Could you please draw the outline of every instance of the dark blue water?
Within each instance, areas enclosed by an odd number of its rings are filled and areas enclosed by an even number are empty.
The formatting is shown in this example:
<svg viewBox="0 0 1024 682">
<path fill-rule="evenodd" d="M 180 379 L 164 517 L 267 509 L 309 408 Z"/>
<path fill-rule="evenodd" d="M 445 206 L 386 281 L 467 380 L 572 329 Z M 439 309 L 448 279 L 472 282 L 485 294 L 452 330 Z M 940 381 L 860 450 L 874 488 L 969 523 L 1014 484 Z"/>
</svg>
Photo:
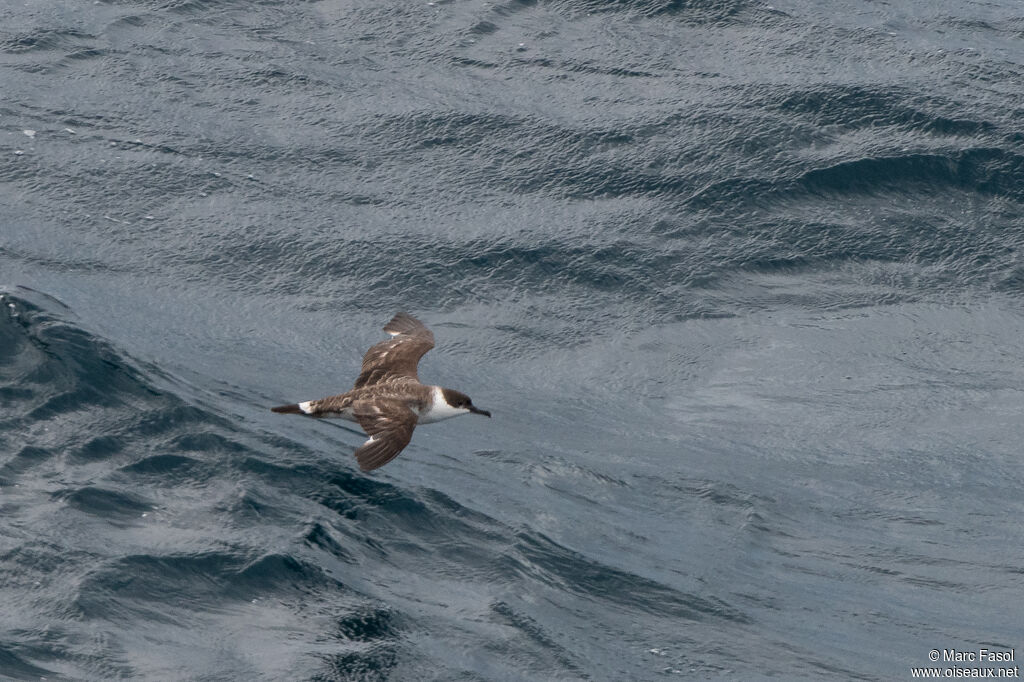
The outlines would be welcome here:
<svg viewBox="0 0 1024 682">
<path fill-rule="evenodd" d="M 1024 650 L 1024 462 L 1024 212 L 1024 11 L 1017 1 L 870 3 L 613 0 L 366 2 L 104 1 L 5 4 L 0 41 L 0 678 L 22 680 L 417 680 L 906 679 L 934 648 Z M 357 375 L 361 356 L 396 310 L 413 312 L 433 328 L 439 344 L 421 363 L 421 378 L 467 391 L 494 419 L 465 418 L 421 428 L 400 458 L 372 475 L 360 474 L 350 453 L 365 439 L 356 427 L 271 415 L 269 406 L 345 391 Z"/>
</svg>

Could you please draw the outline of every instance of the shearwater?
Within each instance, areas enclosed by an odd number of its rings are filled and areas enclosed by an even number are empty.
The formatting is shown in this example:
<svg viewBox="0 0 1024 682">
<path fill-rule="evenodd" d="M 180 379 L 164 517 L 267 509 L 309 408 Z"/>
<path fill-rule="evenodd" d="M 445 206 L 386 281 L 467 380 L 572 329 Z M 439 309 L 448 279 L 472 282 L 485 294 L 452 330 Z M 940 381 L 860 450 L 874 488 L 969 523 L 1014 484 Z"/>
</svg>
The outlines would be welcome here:
<svg viewBox="0 0 1024 682">
<path fill-rule="evenodd" d="M 469 413 L 491 416 L 490 412 L 475 407 L 467 395 L 456 390 L 420 383 L 417 373 L 418 362 L 434 345 L 434 335 L 421 321 L 399 311 L 383 329 L 393 337 L 371 347 L 363 357 L 361 371 L 352 390 L 339 395 L 271 408 L 273 412 L 323 418 L 340 418 L 356 422 L 370 437 L 354 453 L 361 470 L 368 471 L 381 467 L 399 454 L 409 444 L 415 425 L 430 423 Z"/>
</svg>

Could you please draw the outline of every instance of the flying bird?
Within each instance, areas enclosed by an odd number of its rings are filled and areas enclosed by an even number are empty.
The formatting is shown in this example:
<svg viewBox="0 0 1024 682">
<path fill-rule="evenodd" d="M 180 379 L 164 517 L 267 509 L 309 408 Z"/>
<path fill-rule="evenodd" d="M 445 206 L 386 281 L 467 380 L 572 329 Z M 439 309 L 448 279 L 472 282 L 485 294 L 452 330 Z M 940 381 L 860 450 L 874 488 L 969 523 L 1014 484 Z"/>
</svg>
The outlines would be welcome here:
<svg viewBox="0 0 1024 682">
<path fill-rule="evenodd" d="M 357 422 L 369 437 L 354 453 L 361 470 L 368 471 L 379 468 L 397 456 L 409 444 L 415 425 L 435 422 L 464 414 L 474 413 L 490 417 L 491 412 L 475 407 L 467 395 L 456 390 L 420 383 L 417 373 L 418 362 L 434 345 L 434 334 L 420 321 L 405 313 L 399 311 L 382 330 L 393 337 L 371 347 L 363 357 L 361 371 L 352 390 L 339 395 L 271 408 L 274 413 L 298 414 L 319 418 L 339 418 Z"/>
</svg>

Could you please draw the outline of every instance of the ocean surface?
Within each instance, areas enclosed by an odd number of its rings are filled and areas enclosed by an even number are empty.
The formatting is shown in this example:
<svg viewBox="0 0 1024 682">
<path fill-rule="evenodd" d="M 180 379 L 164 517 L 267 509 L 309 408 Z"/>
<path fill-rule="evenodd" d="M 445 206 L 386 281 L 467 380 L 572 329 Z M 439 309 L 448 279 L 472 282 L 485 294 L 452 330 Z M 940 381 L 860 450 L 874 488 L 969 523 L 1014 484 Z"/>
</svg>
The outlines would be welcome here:
<svg viewBox="0 0 1024 682">
<path fill-rule="evenodd" d="M 0 680 L 417 680 L 908 679 L 934 649 L 1024 651 L 1024 6 L 1019 1 L 477 0 L 418 1 L 59 0 L 1 3 L 0 55 Z M 466 391 L 493 419 L 472 416 L 420 428 L 401 457 L 372 475 L 359 472 L 351 453 L 365 438 L 356 425 L 271 414 L 269 406 L 347 391 L 383 325 L 401 309 L 432 327 L 438 344 L 419 366 L 421 379 Z"/>
</svg>

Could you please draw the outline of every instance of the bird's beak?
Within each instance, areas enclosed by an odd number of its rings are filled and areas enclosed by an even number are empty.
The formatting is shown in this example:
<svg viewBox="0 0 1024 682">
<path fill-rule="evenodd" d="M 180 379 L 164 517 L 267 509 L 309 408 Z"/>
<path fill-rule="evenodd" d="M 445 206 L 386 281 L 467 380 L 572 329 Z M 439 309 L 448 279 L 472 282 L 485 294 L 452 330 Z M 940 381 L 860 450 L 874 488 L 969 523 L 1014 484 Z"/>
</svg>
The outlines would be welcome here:
<svg viewBox="0 0 1024 682">
<path fill-rule="evenodd" d="M 468 408 L 471 413 L 480 414 L 486 416 L 490 418 L 492 414 L 488 411 L 480 409 L 474 406 L 470 405 Z"/>
</svg>

